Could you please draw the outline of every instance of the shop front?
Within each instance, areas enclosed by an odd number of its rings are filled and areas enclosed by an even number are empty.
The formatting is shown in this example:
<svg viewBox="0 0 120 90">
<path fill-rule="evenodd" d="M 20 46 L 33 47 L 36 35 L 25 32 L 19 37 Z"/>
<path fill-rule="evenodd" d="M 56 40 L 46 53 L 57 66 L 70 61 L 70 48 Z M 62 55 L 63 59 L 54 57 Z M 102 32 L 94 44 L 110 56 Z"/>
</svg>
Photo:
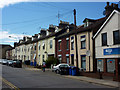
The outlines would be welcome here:
<svg viewBox="0 0 120 90">
<path fill-rule="evenodd" d="M 97 71 L 103 73 L 103 76 L 112 76 L 113 78 L 113 80 L 120 80 L 120 56 L 119 58 L 120 52 L 120 47 L 116 47 L 118 48 L 109 48 L 103 49 L 103 58 L 97 58 Z"/>
</svg>

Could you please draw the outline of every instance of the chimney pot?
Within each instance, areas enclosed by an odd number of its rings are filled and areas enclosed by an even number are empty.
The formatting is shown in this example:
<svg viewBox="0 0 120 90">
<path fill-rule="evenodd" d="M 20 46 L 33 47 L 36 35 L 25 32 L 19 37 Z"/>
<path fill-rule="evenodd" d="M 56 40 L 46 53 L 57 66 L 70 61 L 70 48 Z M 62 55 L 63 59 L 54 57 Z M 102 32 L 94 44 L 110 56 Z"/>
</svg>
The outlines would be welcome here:
<svg viewBox="0 0 120 90">
<path fill-rule="evenodd" d="M 112 2 L 111 7 L 113 7 L 113 3 Z"/>
<path fill-rule="evenodd" d="M 107 2 L 107 6 L 109 6 L 109 2 Z"/>
<path fill-rule="evenodd" d="M 116 4 L 116 8 L 118 8 L 118 4 Z"/>
</svg>

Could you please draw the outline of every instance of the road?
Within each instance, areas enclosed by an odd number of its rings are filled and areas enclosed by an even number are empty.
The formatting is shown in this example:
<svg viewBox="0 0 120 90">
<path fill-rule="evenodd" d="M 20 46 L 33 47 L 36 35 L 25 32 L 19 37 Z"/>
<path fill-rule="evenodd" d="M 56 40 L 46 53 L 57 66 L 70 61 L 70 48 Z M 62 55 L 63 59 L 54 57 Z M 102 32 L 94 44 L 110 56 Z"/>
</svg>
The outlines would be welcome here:
<svg viewBox="0 0 120 90">
<path fill-rule="evenodd" d="M 58 75 L 54 73 L 49 71 L 47 72 L 43 72 L 40 70 L 35 71 L 29 70 L 22 68 L 14 68 L 4 65 L 2 65 L 2 77 L 14 85 L 19 88 L 112 88 L 107 86 L 95 84 L 82 81 L 74 79 L 68 78 L 66 78 L 60 75 Z"/>
</svg>

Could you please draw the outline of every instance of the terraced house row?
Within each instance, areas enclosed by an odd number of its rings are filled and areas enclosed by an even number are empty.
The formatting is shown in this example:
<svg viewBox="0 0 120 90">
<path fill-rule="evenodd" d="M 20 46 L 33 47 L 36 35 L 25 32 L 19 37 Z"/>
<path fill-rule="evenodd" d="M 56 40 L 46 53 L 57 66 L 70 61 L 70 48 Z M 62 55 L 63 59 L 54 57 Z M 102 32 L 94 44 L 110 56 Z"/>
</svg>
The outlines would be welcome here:
<svg viewBox="0 0 120 90">
<path fill-rule="evenodd" d="M 102 75 L 109 76 L 116 76 L 117 80 L 119 79 L 120 81 L 120 22 L 119 24 L 120 18 L 120 9 L 118 8 L 118 4 L 113 4 L 113 2 L 110 6 L 108 1 L 106 6 L 105 9 L 105 17 L 100 18 L 95 20 L 96 19 L 92 19 L 86 18 L 83 21 L 84 24 L 79 26 L 75 26 L 74 24 L 69 24 L 69 22 L 66 22 L 60 21 L 59 26 L 49 25 L 49 28 L 46 30 L 41 29 L 40 33 L 33 35 L 35 36 L 29 37 L 25 37 L 17 43 L 14 43 L 14 49 L 12 49 L 12 55 L 13 59 L 18 59 L 23 61 L 23 63 L 26 59 L 31 61 L 31 65 L 41 65 L 43 61 L 47 59 L 48 57 L 53 56 L 58 58 L 60 63 L 68 63 L 83 69 L 86 73 L 87 75 L 87 71 L 89 74 L 95 72 L 100 72 L 104 74 Z"/>
</svg>

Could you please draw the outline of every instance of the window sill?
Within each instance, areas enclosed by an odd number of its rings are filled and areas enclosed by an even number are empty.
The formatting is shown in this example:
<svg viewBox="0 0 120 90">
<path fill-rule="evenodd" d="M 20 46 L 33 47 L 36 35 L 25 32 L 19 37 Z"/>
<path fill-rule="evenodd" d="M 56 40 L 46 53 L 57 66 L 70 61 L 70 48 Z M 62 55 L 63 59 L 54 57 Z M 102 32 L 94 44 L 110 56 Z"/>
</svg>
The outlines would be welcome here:
<svg viewBox="0 0 120 90">
<path fill-rule="evenodd" d="M 110 46 L 108 45 L 101 45 L 104 46 Z"/>
<path fill-rule="evenodd" d="M 87 49 L 85 48 L 79 48 L 82 49 Z"/>
<path fill-rule="evenodd" d="M 120 43 L 115 43 L 112 45 L 116 45 L 120 44 Z"/>
</svg>

